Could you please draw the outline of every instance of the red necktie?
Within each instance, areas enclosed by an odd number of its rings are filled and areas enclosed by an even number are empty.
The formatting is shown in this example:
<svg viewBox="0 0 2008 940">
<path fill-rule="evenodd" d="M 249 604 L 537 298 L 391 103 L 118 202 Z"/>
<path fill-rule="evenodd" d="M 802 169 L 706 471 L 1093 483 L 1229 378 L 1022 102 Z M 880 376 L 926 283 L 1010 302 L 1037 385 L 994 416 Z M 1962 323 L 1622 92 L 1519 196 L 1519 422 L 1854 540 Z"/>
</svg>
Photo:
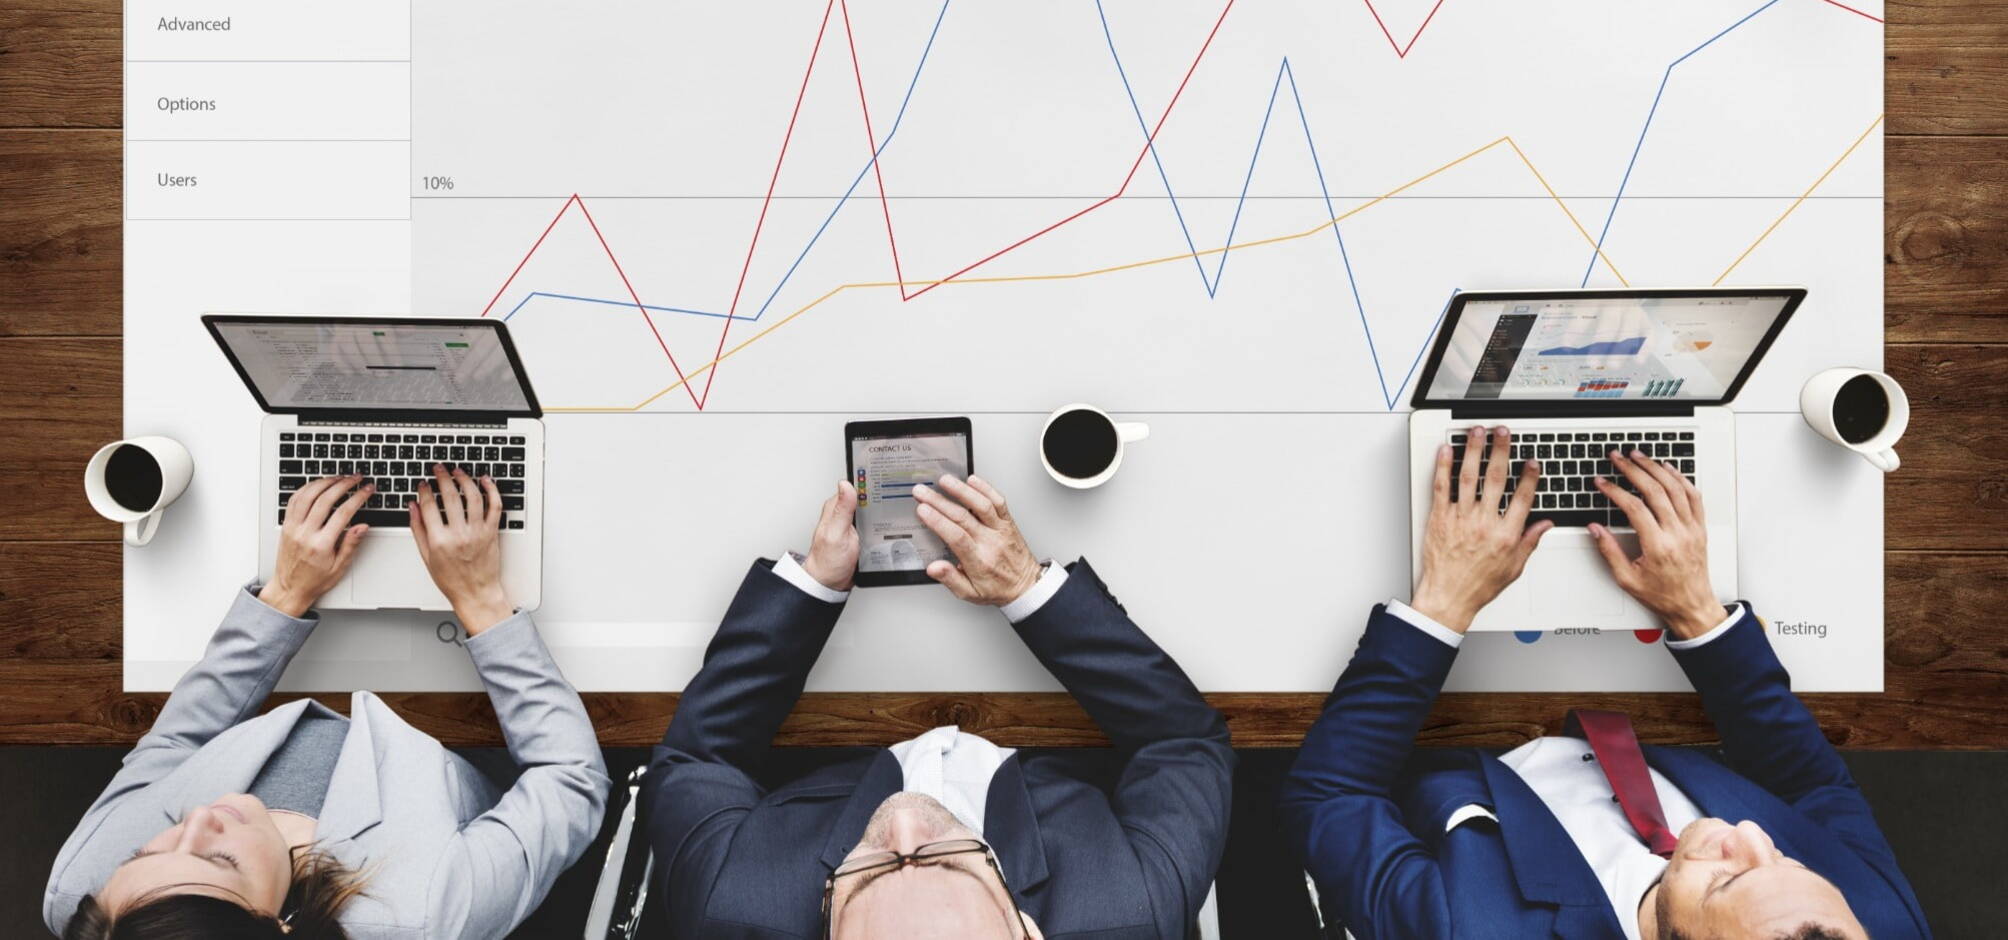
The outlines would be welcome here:
<svg viewBox="0 0 2008 940">
<path fill-rule="evenodd" d="M 1575 708 L 1568 713 L 1565 733 L 1579 735 L 1587 740 L 1627 819 L 1652 852 L 1664 858 L 1670 857 L 1678 840 L 1668 826 L 1641 748 L 1626 715 L 1619 712 Z"/>
</svg>

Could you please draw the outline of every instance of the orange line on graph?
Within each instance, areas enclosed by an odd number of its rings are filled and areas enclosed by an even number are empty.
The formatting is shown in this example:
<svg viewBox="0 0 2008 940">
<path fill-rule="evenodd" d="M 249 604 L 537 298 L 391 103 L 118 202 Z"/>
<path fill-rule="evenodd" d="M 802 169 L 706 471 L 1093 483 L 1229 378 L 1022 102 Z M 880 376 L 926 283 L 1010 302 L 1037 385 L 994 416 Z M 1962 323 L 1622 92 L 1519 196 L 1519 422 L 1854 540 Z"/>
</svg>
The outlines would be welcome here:
<svg viewBox="0 0 2008 940">
<path fill-rule="evenodd" d="M 1719 285 L 1769 236 L 1866 140 L 1883 119 L 1883 115 L 1879 113 L 1856 140 L 1789 206 L 1714 280 L 1713 285 Z"/>
<path fill-rule="evenodd" d="M 1046 274 L 961 278 L 942 281 L 877 281 L 840 284 L 692 370 L 633 406 L 571 407 L 547 407 L 546 411 L 557 413 L 619 413 L 639 411 L 771 333 L 841 293 L 854 289 L 897 288 L 935 284 L 950 286 L 1066 280 L 1109 274 L 1311 237 L 1502 144 L 1511 149 L 1586 242 L 1592 245 L 1600 260 L 1620 283 L 1630 286 L 1618 269 L 1510 135 L 1498 138 L 1309 229 L 1293 233 L 1081 271 Z M 1863 142 L 1881 120 L 1880 114 L 1874 123 L 1743 253 L 1746 257 L 1788 217 Z M 1740 257 L 1729 268 L 1733 270 L 1744 259 Z"/>
</svg>

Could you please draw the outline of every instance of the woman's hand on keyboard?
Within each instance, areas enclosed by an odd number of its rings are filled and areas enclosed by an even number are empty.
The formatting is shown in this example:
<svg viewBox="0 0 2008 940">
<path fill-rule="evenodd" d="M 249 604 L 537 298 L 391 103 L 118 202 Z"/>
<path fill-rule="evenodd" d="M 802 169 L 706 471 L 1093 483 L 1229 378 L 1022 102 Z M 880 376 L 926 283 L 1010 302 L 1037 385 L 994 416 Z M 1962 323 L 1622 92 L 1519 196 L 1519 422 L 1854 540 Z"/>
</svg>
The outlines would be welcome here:
<svg viewBox="0 0 2008 940">
<path fill-rule="evenodd" d="M 1701 496 L 1696 486 L 1682 475 L 1636 450 L 1628 456 L 1614 450 L 1609 454 L 1613 465 L 1634 485 L 1638 495 L 1630 494 L 1607 479 L 1598 478 L 1595 485 L 1624 513 L 1638 534 L 1641 556 L 1632 560 L 1607 528 L 1594 524 L 1589 527 L 1598 547 L 1620 587 L 1666 622 L 1675 639 L 1690 639 L 1706 633 L 1724 620 L 1725 608 L 1714 596 L 1707 563 L 1706 523 Z"/>
<path fill-rule="evenodd" d="M 433 465 L 434 482 L 421 484 L 414 500 L 408 504 L 412 532 L 422 558 L 436 585 L 447 598 L 470 638 L 512 616 L 515 610 L 502 587 L 499 526 L 502 515 L 502 497 L 491 479 L 475 480 L 458 467 L 450 475 L 443 465 Z"/>
<path fill-rule="evenodd" d="M 1537 462 L 1527 461 L 1521 468 L 1516 492 L 1502 504 L 1510 458 L 1510 431 L 1502 426 L 1488 434 L 1484 427 L 1471 427 L 1461 468 L 1452 468 L 1452 447 L 1440 446 L 1434 473 L 1432 507 L 1425 531 L 1421 576 L 1410 606 L 1455 632 L 1463 633 L 1481 609 L 1520 576 L 1529 555 L 1554 522 L 1543 519 L 1530 526 L 1526 522 L 1534 501 L 1540 471 Z M 1481 482 L 1480 467 L 1489 442 L 1490 452 Z M 1451 488 L 1457 488 L 1457 501 L 1451 501 Z"/>
<path fill-rule="evenodd" d="M 368 525 L 349 523 L 374 492 L 373 485 L 358 486 L 361 476 L 319 478 L 306 483 L 288 499 L 273 576 L 262 588 L 258 597 L 268 605 L 296 618 L 301 616 L 346 574 Z"/>
</svg>

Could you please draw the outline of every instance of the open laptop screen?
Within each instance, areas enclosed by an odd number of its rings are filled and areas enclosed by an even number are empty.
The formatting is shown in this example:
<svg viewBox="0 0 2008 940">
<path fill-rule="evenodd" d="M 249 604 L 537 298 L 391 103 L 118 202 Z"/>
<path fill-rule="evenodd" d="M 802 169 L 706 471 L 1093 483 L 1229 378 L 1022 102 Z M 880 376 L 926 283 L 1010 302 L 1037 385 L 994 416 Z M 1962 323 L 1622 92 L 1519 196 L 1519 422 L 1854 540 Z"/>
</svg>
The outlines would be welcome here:
<svg viewBox="0 0 2008 940">
<path fill-rule="evenodd" d="M 494 321 L 340 318 L 265 318 L 212 316 L 204 319 L 264 408 L 279 413 L 348 412 L 438 412 L 536 415 L 536 402 L 502 325 Z"/>
<path fill-rule="evenodd" d="M 1440 339 L 1417 404 L 1481 401 L 1519 402 L 1605 399 L 1638 402 L 1720 403 L 1729 400 L 1803 293 L 1799 288 L 1770 291 L 1606 291 L 1459 295 L 1454 318 Z"/>
</svg>

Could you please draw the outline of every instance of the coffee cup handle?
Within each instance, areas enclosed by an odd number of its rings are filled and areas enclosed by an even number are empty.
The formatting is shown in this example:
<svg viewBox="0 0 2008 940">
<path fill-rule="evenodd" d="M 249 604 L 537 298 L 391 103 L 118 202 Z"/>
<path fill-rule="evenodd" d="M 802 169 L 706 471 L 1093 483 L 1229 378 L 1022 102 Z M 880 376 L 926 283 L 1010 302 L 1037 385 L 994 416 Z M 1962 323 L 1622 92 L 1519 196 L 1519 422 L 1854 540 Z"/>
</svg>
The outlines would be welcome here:
<svg viewBox="0 0 2008 940">
<path fill-rule="evenodd" d="M 1900 460 L 1894 449 L 1886 449 L 1879 452 L 1863 452 L 1866 459 L 1884 473 L 1896 472 L 1900 465 Z"/>
<path fill-rule="evenodd" d="M 1120 442 L 1127 443 L 1139 441 L 1148 438 L 1150 431 L 1149 424 L 1142 422 L 1123 422 L 1114 424 L 1115 426 Z"/>
<path fill-rule="evenodd" d="M 124 524 L 124 540 L 126 544 L 137 547 L 147 545 L 156 534 L 162 513 L 159 509 L 141 518 Z"/>
</svg>

